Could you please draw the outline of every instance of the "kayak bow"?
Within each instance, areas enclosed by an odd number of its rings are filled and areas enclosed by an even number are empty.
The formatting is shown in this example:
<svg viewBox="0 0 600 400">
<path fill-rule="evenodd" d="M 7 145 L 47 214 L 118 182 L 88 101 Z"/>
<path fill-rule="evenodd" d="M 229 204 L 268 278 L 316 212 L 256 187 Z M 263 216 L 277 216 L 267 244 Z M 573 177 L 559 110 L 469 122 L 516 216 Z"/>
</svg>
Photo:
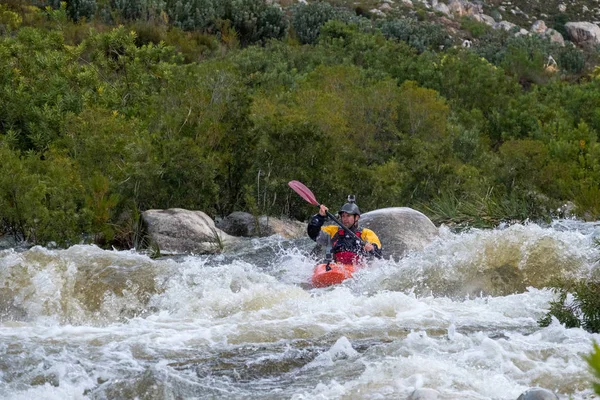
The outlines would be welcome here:
<svg viewBox="0 0 600 400">
<path fill-rule="evenodd" d="M 338 284 L 351 277 L 355 270 L 354 265 L 331 262 L 329 263 L 320 264 L 315 267 L 312 277 L 312 283 L 314 287 L 320 288 Z"/>
</svg>

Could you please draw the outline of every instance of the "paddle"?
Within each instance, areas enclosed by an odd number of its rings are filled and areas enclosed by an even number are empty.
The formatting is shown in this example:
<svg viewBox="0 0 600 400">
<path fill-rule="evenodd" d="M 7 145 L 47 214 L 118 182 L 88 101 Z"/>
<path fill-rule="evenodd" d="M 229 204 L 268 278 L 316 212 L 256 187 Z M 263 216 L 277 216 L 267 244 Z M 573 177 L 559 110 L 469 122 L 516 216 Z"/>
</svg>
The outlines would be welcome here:
<svg viewBox="0 0 600 400">
<path fill-rule="evenodd" d="M 299 181 L 294 180 L 289 182 L 288 181 L 288 185 L 305 200 L 311 204 L 320 207 L 320 204 L 315 197 L 311 190 Z M 362 240 L 358 234 L 351 229 L 344 226 L 333 214 L 328 211 L 326 211 L 327 216 L 332 219 L 335 223 L 343 229 L 351 231 L 360 241 L 360 243 L 364 246 L 366 243 Z"/>
</svg>

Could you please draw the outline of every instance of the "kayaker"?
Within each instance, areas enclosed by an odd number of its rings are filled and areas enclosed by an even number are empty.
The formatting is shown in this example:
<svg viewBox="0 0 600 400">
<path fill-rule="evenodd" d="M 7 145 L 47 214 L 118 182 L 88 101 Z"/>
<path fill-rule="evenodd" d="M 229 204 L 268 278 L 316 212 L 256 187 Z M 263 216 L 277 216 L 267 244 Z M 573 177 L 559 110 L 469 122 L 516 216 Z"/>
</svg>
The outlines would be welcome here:
<svg viewBox="0 0 600 400">
<path fill-rule="evenodd" d="M 308 225 L 307 230 L 309 237 L 319 243 L 326 242 L 331 243 L 331 248 L 335 261 L 346 264 L 356 263 L 361 256 L 373 256 L 381 259 L 381 243 L 378 237 L 372 230 L 365 228 L 359 228 L 358 223 L 361 214 L 359 208 L 355 203 L 354 196 L 350 195 L 348 198 L 348 202 L 343 205 L 338 212 L 342 224 L 347 229 L 343 229 L 336 225 L 323 226 L 327 218 L 327 214 L 328 208 L 321 203 L 319 212 L 312 217 Z M 358 238 L 358 237 L 364 242 L 364 246 Z"/>
</svg>

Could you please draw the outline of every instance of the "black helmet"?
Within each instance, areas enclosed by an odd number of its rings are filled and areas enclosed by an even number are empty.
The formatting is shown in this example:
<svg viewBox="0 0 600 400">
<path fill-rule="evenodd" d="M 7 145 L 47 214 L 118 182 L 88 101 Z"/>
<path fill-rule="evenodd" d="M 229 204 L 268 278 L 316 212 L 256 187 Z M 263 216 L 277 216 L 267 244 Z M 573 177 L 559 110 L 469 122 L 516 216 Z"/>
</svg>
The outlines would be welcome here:
<svg viewBox="0 0 600 400">
<path fill-rule="evenodd" d="M 355 196 L 353 195 L 349 195 L 348 198 L 348 202 L 343 205 L 338 212 L 338 215 L 340 215 L 345 212 L 345 213 L 357 215 L 361 215 L 359 207 L 355 204 Z"/>
</svg>

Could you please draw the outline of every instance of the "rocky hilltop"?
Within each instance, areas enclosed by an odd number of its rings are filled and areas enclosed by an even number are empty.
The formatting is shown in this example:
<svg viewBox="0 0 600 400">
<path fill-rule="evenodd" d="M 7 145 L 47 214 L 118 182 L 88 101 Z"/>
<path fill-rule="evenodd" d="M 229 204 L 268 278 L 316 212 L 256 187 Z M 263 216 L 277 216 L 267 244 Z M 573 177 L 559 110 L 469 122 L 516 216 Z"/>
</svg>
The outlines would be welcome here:
<svg viewBox="0 0 600 400">
<path fill-rule="evenodd" d="M 597 0 L 583 1 L 553 0 L 546 1 L 532 0 L 519 0 L 515 1 L 499 0 L 476 1 L 460 0 L 378 0 L 358 3 L 350 1 L 330 1 L 332 5 L 353 9 L 359 14 L 373 18 L 400 17 L 409 17 L 441 24 L 458 45 L 469 46 L 478 40 L 471 30 L 464 28 L 464 21 L 469 20 L 487 25 L 493 29 L 509 31 L 515 35 L 539 34 L 547 37 L 553 42 L 562 46 L 569 42 L 585 50 L 594 50 L 600 42 L 600 8 Z M 282 0 L 279 5 L 287 8 L 291 2 Z M 300 0 L 302 4 L 307 0 Z"/>
</svg>

